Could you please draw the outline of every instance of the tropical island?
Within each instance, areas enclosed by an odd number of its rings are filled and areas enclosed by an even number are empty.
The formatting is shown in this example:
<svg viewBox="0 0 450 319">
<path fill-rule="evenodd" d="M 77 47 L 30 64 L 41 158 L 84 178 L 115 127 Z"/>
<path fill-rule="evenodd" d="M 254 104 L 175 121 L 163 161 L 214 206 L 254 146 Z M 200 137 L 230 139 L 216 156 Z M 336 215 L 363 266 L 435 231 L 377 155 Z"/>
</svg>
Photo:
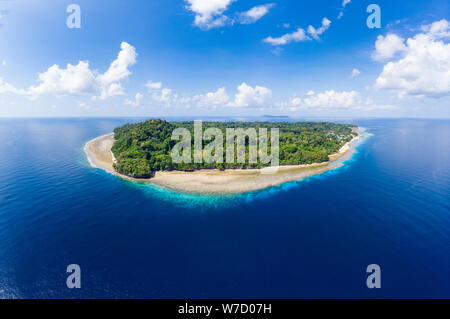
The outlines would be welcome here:
<svg viewBox="0 0 450 319">
<path fill-rule="evenodd" d="M 245 161 L 221 162 L 194 161 L 178 163 L 173 161 L 171 153 L 179 141 L 173 138 L 173 132 L 177 129 L 185 129 L 193 136 L 198 133 L 193 122 L 171 122 L 155 119 L 135 124 L 127 124 L 114 130 L 114 133 L 97 138 L 87 143 L 85 149 L 88 159 L 92 166 L 101 168 L 123 178 L 140 182 L 149 182 L 176 190 L 194 193 L 238 193 L 260 189 L 317 174 L 333 168 L 331 164 L 346 153 L 351 142 L 360 137 L 357 126 L 348 124 L 338 124 L 325 122 L 202 122 L 201 136 L 211 128 L 219 129 L 223 138 L 219 143 L 225 147 L 228 129 L 239 128 L 245 132 L 249 129 L 265 129 L 268 133 L 268 145 L 272 146 L 273 129 L 277 129 L 279 144 L 276 149 L 279 161 L 276 172 L 264 174 L 271 164 L 261 160 L 260 151 L 254 161 L 250 161 L 252 140 L 246 135 L 245 146 L 242 151 Z M 202 138 L 200 143 L 202 149 L 212 143 Z M 194 145 L 190 145 L 189 155 L 194 159 L 195 155 Z"/>
</svg>

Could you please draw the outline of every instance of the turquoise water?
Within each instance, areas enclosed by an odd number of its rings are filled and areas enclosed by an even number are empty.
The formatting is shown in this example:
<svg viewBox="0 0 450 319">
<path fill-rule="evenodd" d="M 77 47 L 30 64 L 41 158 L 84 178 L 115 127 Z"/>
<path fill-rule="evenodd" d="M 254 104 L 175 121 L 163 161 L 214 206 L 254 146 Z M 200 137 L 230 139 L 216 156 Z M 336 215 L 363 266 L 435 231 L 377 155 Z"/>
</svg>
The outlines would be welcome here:
<svg viewBox="0 0 450 319">
<path fill-rule="evenodd" d="M 223 298 L 377 297 L 450 297 L 450 120 L 361 120 L 347 121 L 363 126 L 371 134 L 339 168 L 302 180 L 246 194 L 230 196 L 204 196 L 176 193 L 160 187 L 129 182 L 89 166 L 83 152 L 83 145 L 93 137 L 108 133 L 121 124 L 139 119 L 1 119 L 0 127 L 0 297 L 39 298 L 113 297 L 166 298 Z M 366 287 L 366 266 L 375 263 L 382 268 L 382 289 L 370 290 Z M 82 268 L 82 288 L 71 290 L 66 287 L 66 266 L 77 263 Z"/>
</svg>

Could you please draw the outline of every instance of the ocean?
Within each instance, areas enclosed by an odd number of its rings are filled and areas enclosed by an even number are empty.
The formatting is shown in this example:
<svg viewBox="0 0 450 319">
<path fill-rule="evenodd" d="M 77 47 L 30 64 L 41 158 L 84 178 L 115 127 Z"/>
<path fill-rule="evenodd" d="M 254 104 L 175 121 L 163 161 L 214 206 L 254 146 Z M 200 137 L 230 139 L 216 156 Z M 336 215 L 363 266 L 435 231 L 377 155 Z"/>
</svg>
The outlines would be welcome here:
<svg viewBox="0 0 450 319">
<path fill-rule="evenodd" d="M 111 132 L 117 126 L 143 119 L 74 118 L 70 119 L 0 119 L 0 298 L 450 298 L 450 120 L 392 119 L 335 121 L 356 124 L 366 128 L 372 136 L 359 145 L 350 159 L 337 169 L 299 181 L 246 194 L 222 197 L 181 194 L 158 187 L 133 183 L 89 166 L 83 151 L 84 144 L 93 138 Z M 81 289 L 68 289 L 66 267 L 75 263 L 81 267 Z M 381 289 L 368 289 L 366 267 L 375 263 L 381 267 Z"/>
</svg>

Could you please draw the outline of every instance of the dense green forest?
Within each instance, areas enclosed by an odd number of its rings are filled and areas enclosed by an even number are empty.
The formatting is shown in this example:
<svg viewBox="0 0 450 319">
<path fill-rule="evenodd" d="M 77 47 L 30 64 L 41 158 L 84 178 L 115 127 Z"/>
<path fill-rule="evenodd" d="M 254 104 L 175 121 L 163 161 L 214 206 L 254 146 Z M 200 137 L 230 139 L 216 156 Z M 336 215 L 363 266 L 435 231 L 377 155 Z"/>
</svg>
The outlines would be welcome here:
<svg viewBox="0 0 450 319">
<path fill-rule="evenodd" d="M 161 120 L 149 120 L 144 122 L 135 124 L 127 124 L 114 130 L 115 140 L 112 151 L 116 159 L 114 167 L 118 172 L 132 177 L 141 178 L 151 177 L 152 172 L 166 170 L 179 170 L 190 171 L 198 169 L 213 168 L 225 169 L 238 168 L 259 168 L 270 165 L 262 163 L 258 157 L 257 163 L 209 163 L 204 162 L 200 163 L 174 163 L 171 156 L 172 148 L 181 140 L 172 140 L 172 132 L 177 128 L 185 128 L 191 132 L 192 142 L 194 138 L 194 122 L 169 122 Z M 272 128 L 279 128 L 279 165 L 294 165 L 315 163 L 328 161 L 328 156 L 336 152 L 356 135 L 352 130 L 356 126 L 343 124 L 308 122 L 202 122 L 203 131 L 211 127 L 220 129 L 223 133 L 223 139 L 225 144 L 227 128 L 255 128 L 257 132 L 262 128 L 267 128 L 269 143 L 268 149 L 270 152 L 270 133 Z M 248 154 L 248 138 L 245 150 Z M 203 146 L 207 145 L 210 141 L 203 141 Z"/>
</svg>

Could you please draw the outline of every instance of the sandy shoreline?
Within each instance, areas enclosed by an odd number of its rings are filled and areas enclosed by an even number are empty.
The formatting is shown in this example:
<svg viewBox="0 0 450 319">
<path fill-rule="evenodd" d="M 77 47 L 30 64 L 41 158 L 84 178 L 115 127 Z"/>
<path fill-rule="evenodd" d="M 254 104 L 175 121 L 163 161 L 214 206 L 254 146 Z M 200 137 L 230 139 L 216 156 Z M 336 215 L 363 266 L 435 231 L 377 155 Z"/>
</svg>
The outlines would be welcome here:
<svg viewBox="0 0 450 319">
<path fill-rule="evenodd" d="M 344 145 L 336 154 L 330 155 L 330 162 L 303 165 L 281 166 L 277 168 L 276 172 L 273 172 L 273 168 L 257 169 L 235 169 L 222 171 L 218 170 L 200 170 L 192 172 L 182 172 L 178 171 L 164 172 L 156 172 L 154 177 L 147 179 L 136 179 L 121 174 L 115 171 L 113 167 L 114 157 L 111 151 L 114 141 L 114 134 L 110 133 L 96 138 L 86 143 L 84 150 L 91 166 L 97 168 L 102 169 L 117 176 L 128 180 L 145 183 L 151 183 L 177 191 L 198 194 L 229 194 L 244 193 L 282 184 L 291 181 L 300 180 L 307 177 L 325 172 L 336 167 L 336 161 L 346 154 L 350 149 L 352 143 L 358 139 L 363 135 L 360 134 Z"/>
</svg>

